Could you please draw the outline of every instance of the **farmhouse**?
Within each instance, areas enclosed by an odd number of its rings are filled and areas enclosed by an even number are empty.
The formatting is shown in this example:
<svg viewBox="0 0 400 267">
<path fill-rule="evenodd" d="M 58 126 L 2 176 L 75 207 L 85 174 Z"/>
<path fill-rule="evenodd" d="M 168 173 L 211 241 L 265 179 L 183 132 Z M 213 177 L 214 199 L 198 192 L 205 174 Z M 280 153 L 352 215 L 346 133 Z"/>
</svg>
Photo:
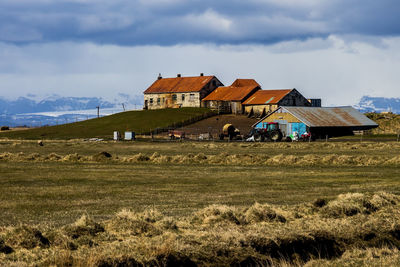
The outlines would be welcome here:
<svg viewBox="0 0 400 267">
<path fill-rule="evenodd" d="M 202 72 L 200 76 L 192 77 L 183 77 L 179 74 L 174 78 L 162 78 L 160 74 L 158 78 L 147 90 L 144 91 L 144 109 L 178 108 L 181 107 L 201 107 L 201 100 L 218 87 L 224 85 L 214 76 L 204 76 Z"/>
<path fill-rule="evenodd" d="M 282 89 L 280 90 L 258 90 L 250 97 L 245 101 L 242 104 L 244 107 L 246 113 L 263 114 L 267 114 L 275 110 L 281 106 L 311 106 L 311 102 L 302 95 L 295 89 Z"/>
<path fill-rule="evenodd" d="M 257 91 L 261 89 L 260 85 L 256 81 L 252 79 L 236 79 L 231 86 L 223 87 L 219 87 L 202 100 L 203 102 L 203 106 L 221 112 L 237 114 L 241 114 L 244 113 L 244 109 L 242 103 Z"/>
<path fill-rule="evenodd" d="M 378 124 L 377 124 L 355 109 L 349 106 L 343 107 L 296 107 L 282 106 L 253 125 L 256 128 L 266 128 L 266 125 L 271 122 L 277 122 L 282 132 L 283 136 L 292 136 L 294 132 L 301 135 L 307 132 L 311 134 L 312 137 L 319 138 L 324 138 L 327 136 L 339 136 L 351 134 L 355 131 L 366 130 L 378 127 Z"/>
</svg>

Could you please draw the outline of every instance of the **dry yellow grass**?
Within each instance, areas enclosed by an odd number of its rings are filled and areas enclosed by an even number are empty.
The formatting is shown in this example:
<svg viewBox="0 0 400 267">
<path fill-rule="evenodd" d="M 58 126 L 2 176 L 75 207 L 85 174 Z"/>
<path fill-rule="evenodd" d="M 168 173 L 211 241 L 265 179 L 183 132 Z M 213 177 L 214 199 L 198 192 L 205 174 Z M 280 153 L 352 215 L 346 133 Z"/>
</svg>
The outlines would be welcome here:
<svg viewBox="0 0 400 267">
<path fill-rule="evenodd" d="M 81 140 L 65 141 L 43 141 L 44 146 L 38 146 L 36 141 L 4 141 L 0 142 L 1 205 L 0 248 L 0 265 L 11 266 L 174 266 L 178 265 L 199 266 L 293 266 L 301 265 L 318 266 L 362 266 L 399 265 L 398 248 L 400 244 L 400 197 L 392 192 L 399 192 L 398 181 L 400 144 L 395 142 L 382 143 L 364 142 L 317 143 L 204 143 L 198 142 L 166 143 L 85 142 Z"/>
<path fill-rule="evenodd" d="M 22 152 L 18 153 L 12 153 L 6 152 L 0 154 L 0 161 L 26 162 L 24 161 L 51 162 L 95 162 L 107 160 L 115 162 L 138 163 L 163 164 L 167 163 L 180 164 L 235 165 L 249 165 L 294 166 L 319 166 L 323 165 L 342 166 L 373 166 L 392 165 L 396 166 L 400 165 L 400 155 L 384 156 L 378 156 L 365 154 L 363 155 L 343 155 L 333 154 L 322 156 L 318 156 L 313 154 L 297 155 L 293 155 L 281 154 L 273 156 L 265 155 L 239 154 L 232 154 L 222 153 L 215 155 L 208 155 L 203 153 L 193 154 L 192 153 L 180 155 L 163 155 L 156 152 L 150 155 L 139 153 L 134 155 L 122 157 L 113 157 L 109 152 L 101 152 L 91 156 L 86 156 L 75 153 L 63 156 L 53 153 L 46 155 L 41 155 L 37 153 L 26 154 Z"/>
<path fill-rule="evenodd" d="M 40 228 L 27 225 L 0 228 L 0 264 L 17 266 L 32 265 L 46 266 L 51 265 L 63 266 L 67 265 L 82 266 L 189 266 L 233 265 L 238 266 L 294 266 L 306 264 L 308 266 L 365 266 L 376 266 L 380 263 L 391 264 L 399 264 L 400 260 L 398 248 L 400 244 L 400 197 L 386 192 L 378 192 L 374 194 L 343 194 L 321 206 L 310 202 L 291 206 L 284 206 L 256 203 L 248 208 L 240 208 L 223 205 L 212 205 L 185 217 L 174 218 L 168 217 L 153 209 L 147 209 L 141 212 L 124 209 L 114 215 L 111 219 L 97 222 L 86 213 L 75 222 L 59 228 Z"/>
</svg>

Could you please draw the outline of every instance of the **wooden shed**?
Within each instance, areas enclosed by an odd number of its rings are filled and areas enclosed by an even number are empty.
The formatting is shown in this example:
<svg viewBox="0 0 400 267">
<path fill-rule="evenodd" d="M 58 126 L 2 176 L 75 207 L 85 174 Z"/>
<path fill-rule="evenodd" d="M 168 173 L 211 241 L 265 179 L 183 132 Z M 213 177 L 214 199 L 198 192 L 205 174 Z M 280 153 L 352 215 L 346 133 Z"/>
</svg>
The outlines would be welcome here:
<svg viewBox="0 0 400 267">
<path fill-rule="evenodd" d="M 348 135 L 353 133 L 353 131 L 367 130 L 378 127 L 378 124 L 377 124 L 355 109 L 349 106 L 343 107 L 280 107 L 270 114 L 266 116 L 252 126 L 258 128 L 265 128 L 266 125 L 271 122 L 278 122 L 284 137 L 291 136 L 295 132 L 301 135 L 305 133 L 311 133 L 311 136 L 318 138 L 322 138 L 336 136 Z"/>
</svg>

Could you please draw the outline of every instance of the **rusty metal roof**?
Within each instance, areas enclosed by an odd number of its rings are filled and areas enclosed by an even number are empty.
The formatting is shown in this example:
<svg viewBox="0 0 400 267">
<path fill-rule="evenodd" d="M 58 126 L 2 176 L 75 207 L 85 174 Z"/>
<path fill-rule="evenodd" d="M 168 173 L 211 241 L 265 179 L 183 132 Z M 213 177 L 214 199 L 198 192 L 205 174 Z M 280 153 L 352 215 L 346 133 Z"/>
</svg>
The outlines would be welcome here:
<svg viewBox="0 0 400 267">
<path fill-rule="evenodd" d="M 245 105 L 257 105 L 272 104 L 276 104 L 289 93 L 294 89 L 281 89 L 279 90 L 260 90 L 255 93 L 242 104 Z"/>
<path fill-rule="evenodd" d="M 376 127 L 379 125 L 374 122 L 358 111 L 350 106 L 340 107 L 286 107 L 280 107 L 276 112 L 286 111 L 291 114 L 297 118 L 305 124 L 310 127 L 363 127 L 367 126 L 372 127 Z"/>
<path fill-rule="evenodd" d="M 144 91 L 144 94 L 155 93 L 166 93 L 189 92 L 198 92 L 202 90 L 215 76 L 196 76 L 194 77 L 185 77 L 165 78 L 157 79 L 148 89 Z"/>
<path fill-rule="evenodd" d="M 253 79 L 236 79 L 232 84 L 231 86 L 236 87 L 253 86 L 257 86 L 261 88 L 261 86 Z"/>
<path fill-rule="evenodd" d="M 232 86 L 224 87 L 219 87 L 212 92 L 206 97 L 202 100 L 205 101 L 241 101 L 245 99 L 250 94 L 255 91 L 259 89 L 259 85 L 251 85 L 249 86 L 236 87 Z"/>
</svg>

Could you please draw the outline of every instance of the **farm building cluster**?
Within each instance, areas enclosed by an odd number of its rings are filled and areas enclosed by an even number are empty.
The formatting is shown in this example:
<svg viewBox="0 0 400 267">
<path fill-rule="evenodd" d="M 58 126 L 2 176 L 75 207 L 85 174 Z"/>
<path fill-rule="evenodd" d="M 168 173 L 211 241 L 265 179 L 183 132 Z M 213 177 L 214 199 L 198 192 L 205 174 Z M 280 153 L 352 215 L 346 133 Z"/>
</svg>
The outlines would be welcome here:
<svg viewBox="0 0 400 267">
<path fill-rule="evenodd" d="M 251 113 L 260 116 L 265 115 L 275 110 L 281 106 L 321 106 L 321 99 L 308 99 L 295 89 L 263 90 L 259 84 L 253 79 L 237 79 L 229 86 L 224 86 L 216 76 L 204 76 L 202 72 L 200 76 L 188 77 L 183 77 L 179 74 L 173 78 L 163 78 L 160 74 L 157 79 L 148 89 L 144 91 L 144 109 L 178 108 L 181 107 L 206 107 L 214 110 L 218 110 L 220 113 L 249 114 Z"/>
<path fill-rule="evenodd" d="M 260 121 L 253 125 L 253 129 L 259 129 L 258 133 L 262 136 L 261 132 L 270 132 L 278 130 L 282 138 L 293 140 L 312 136 L 317 137 L 346 135 L 355 131 L 362 131 L 377 127 L 378 125 L 353 108 L 349 107 L 321 107 L 321 99 L 307 98 L 294 88 L 290 89 L 278 89 L 268 90 L 264 89 L 253 79 L 236 79 L 230 86 L 224 86 L 216 76 L 205 76 L 202 72 L 199 76 L 189 77 L 183 77 L 179 74 L 172 78 L 163 78 L 160 73 L 157 79 L 144 93 L 144 109 L 155 109 L 189 107 L 204 107 L 215 110 L 219 113 L 244 114 L 260 118 Z"/>
</svg>

